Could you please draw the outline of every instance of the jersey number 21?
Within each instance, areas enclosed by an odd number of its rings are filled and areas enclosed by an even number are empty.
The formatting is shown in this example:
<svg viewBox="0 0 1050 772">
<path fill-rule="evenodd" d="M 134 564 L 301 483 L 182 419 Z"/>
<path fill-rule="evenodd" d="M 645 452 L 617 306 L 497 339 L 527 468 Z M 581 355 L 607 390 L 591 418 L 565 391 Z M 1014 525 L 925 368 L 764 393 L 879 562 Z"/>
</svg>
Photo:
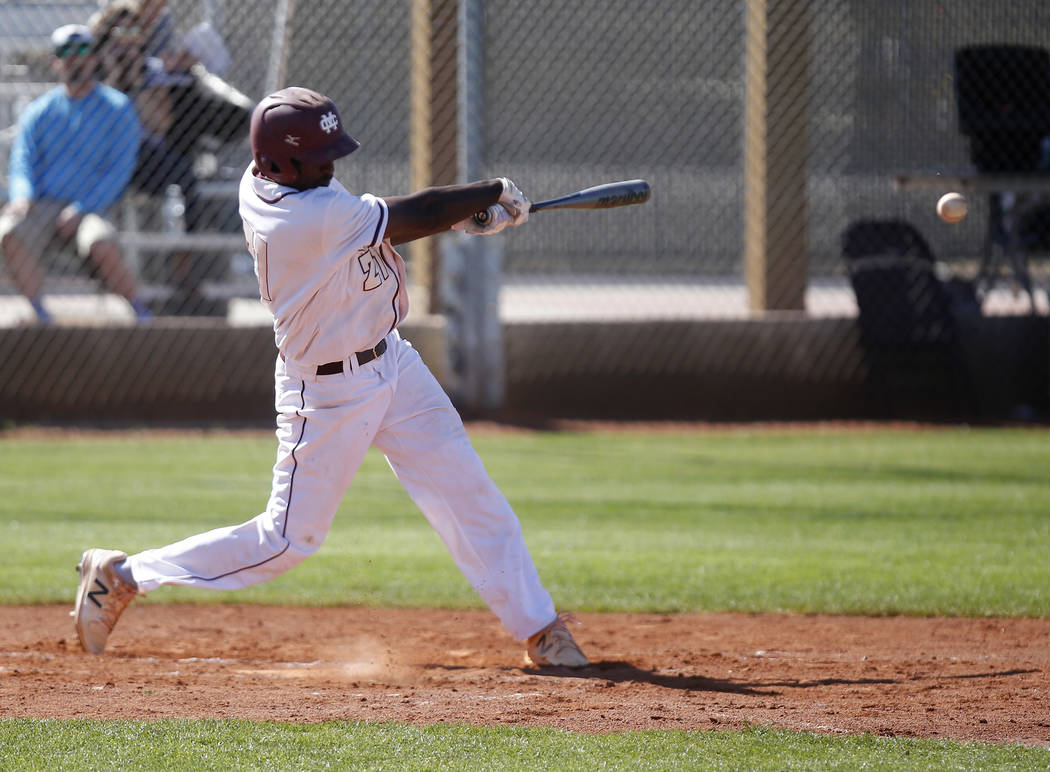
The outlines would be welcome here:
<svg viewBox="0 0 1050 772">
<path fill-rule="evenodd" d="M 370 291 L 379 287 L 390 276 L 390 270 L 379 249 L 371 246 L 368 250 L 358 255 L 359 266 L 366 277 L 363 286 L 363 291 Z"/>
</svg>

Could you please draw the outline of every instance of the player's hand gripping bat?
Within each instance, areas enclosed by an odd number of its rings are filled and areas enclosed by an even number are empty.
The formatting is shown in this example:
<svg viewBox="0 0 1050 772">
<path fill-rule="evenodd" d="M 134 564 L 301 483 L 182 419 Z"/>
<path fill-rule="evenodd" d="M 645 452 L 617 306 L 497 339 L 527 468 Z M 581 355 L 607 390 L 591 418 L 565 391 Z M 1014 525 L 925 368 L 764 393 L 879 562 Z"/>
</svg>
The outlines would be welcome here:
<svg viewBox="0 0 1050 772">
<path fill-rule="evenodd" d="M 550 209 L 602 209 L 641 204 L 649 200 L 651 193 L 650 185 L 643 179 L 607 183 L 587 188 L 570 194 L 547 200 L 533 203 L 529 210 L 529 214 Z M 477 225 L 483 227 L 491 220 L 493 208 L 501 205 L 497 204 L 482 212 L 476 213 L 473 218 Z"/>
</svg>

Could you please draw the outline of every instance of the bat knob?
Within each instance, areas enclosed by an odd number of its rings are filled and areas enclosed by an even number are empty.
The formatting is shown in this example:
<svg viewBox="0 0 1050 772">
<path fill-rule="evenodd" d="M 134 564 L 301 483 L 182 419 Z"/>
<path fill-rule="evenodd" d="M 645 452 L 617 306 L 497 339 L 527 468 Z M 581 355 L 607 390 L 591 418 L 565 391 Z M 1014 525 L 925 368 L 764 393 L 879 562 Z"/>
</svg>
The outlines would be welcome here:
<svg viewBox="0 0 1050 772">
<path fill-rule="evenodd" d="M 480 227 L 486 227 L 492 220 L 492 215 L 491 210 L 487 209 L 473 214 L 473 219 L 475 224 Z"/>
</svg>

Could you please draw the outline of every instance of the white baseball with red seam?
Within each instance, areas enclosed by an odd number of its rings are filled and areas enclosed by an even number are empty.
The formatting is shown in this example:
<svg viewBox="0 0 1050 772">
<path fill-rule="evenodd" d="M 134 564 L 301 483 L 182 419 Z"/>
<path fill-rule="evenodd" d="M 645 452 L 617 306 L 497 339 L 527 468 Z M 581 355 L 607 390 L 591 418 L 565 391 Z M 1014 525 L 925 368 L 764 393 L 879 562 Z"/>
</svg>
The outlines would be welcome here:
<svg viewBox="0 0 1050 772">
<path fill-rule="evenodd" d="M 938 216 L 944 221 L 948 223 L 958 223 L 966 217 L 968 210 L 968 203 L 966 198 L 962 194 L 955 192 L 949 192 L 942 196 L 937 202 L 936 209 Z"/>
</svg>

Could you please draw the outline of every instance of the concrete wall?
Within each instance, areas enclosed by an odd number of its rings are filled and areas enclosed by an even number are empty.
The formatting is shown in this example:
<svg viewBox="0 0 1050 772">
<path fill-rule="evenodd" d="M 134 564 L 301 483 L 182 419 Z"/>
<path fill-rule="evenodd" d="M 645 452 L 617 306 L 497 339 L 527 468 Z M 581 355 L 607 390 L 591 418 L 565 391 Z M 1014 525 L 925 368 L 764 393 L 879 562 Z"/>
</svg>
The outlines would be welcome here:
<svg viewBox="0 0 1050 772">
<path fill-rule="evenodd" d="M 812 319 L 791 315 L 776 319 L 637 323 L 525 323 L 505 325 L 508 394 L 504 416 L 733 420 L 895 418 L 954 420 L 992 420 L 1047 415 L 1048 330 L 1046 317 L 994 317 L 969 320 L 961 352 L 948 363 L 928 355 L 892 357 L 876 376 L 860 345 L 854 319 Z M 138 326 L 8 328 L 0 331 L 0 421 L 253 423 L 269 425 L 273 418 L 274 345 L 270 328 L 231 328 L 223 322 L 179 319 Z M 444 384 L 448 375 L 442 323 L 426 318 L 402 328 Z"/>
<path fill-rule="evenodd" d="M 1048 321 L 1046 317 L 975 317 L 961 320 L 960 343 L 952 350 L 894 350 L 875 357 L 862 349 L 856 318 L 814 318 L 788 314 L 763 319 L 607 324 L 523 324 L 506 326 L 508 410 L 547 416 L 726 421 L 847 419 L 853 418 L 952 421 L 991 421 L 1044 418 L 1050 413 L 1048 377 Z M 624 348 L 622 341 L 647 341 Z"/>
<path fill-rule="evenodd" d="M 740 320 L 603 324 L 535 324 L 510 326 L 505 330 L 508 370 L 508 405 L 510 409 L 564 416 L 624 417 L 658 419 L 748 420 L 752 419 L 840 417 L 863 411 L 863 363 L 853 320 L 788 318 L 777 321 Z"/>
</svg>

